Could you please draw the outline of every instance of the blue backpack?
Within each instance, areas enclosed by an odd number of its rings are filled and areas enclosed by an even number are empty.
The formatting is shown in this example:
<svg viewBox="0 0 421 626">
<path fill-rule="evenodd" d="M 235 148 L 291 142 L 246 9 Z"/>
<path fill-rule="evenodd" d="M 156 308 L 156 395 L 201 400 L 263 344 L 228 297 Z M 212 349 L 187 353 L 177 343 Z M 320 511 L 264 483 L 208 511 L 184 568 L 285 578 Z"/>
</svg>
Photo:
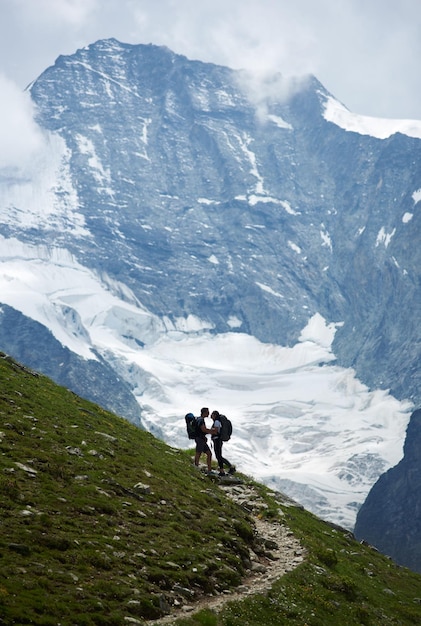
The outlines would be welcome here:
<svg viewBox="0 0 421 626">
<path fill-rule="evenodd" d="M 187 413 L 185 416 L 186 427 L 187 433 L 189 439 L 195 439 L 197 435 L 197 419 L 194 415 L 193 413 Z"/>
</svg>

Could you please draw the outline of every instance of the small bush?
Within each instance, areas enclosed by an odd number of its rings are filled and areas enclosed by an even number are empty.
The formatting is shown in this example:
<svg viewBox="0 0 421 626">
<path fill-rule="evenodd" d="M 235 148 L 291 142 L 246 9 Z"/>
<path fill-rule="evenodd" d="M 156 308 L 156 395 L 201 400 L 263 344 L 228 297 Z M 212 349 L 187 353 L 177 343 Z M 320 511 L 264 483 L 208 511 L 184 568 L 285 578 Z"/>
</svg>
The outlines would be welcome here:
<svg viewBox="0 0 421 626">
<path fill-rule="evenodd" d="M 234 522 L 234 529 L 240 538 L 250 544 L 253 540 L 254 536 L 254 532 L 252 526 L 244 521 L 239 520 Z"/>
<path fill-rule="evenodd" d="M 113 565 L 113 561 L 108 555 L 99 553 L 91 553 L 85 557 L 87 563 L 96 569 L 106 571 L 112 570 Z"/>
<path fill-rule="evenodd" d="M 155 596 L 150 596 L 145 598 L 141 598 L 136 608 L 135 614 L 146 619 L 157 619 L 163 615 L 162 611 L 159 605 L 159 598 Z M 133 615 L 133 610 L 131 610 L 131 611 Z"/>
<path fill-rule="evenodd" d="M 0 494 L 5 497 L 10 499 L 13 502 L 18 502 L 21 498 L 21 492 L 17 482 L 15 479 L 9 479 L 0 479 Z"/>
<path fill-rule="evenodd" d="M 333 567 L 338 563 L 338 559 L 336 554 L 334 550 L 330 549 L 327 549 L 323 550 L 319 550 L 316 554 L 316 556 L 320 562 L 329 567 Z"/>
<path fill-rule="evenodd" d="M 335 592 L 339 592 L 345 596 L 347 600 L 351 601 L 355 601 L 357 598 L 357 590 L 354 582 L 351 580 L 344 577 L 330 576 L 323 581 L 324 586 L 328 589 Z"/>
<path fill-rule="evenodd" d="M 71 542 L 65 537 L 57 535 L 49 534 L 43 534 L 38 536 L 37 541 L 42 546 L 51 550 L 66 551 L 71 547 Z"/>
</svg>

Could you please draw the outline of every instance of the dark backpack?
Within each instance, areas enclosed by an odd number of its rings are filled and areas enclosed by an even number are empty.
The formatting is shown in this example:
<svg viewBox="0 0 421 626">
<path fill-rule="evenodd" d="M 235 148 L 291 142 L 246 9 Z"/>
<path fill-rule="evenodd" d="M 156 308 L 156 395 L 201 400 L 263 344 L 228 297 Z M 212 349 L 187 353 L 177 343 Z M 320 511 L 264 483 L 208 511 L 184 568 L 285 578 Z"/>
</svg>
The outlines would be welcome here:
<svg viewBox="0 0 421 626">
<path fill-rule="evenodd" d="M 227 441 L 231 438 L 232 432 L 232 424 L 230 420 L 224 415 L 220 415 L 219 418 L 220 423 L 221 421 L 220 437 L 222 441 Z"/>
<path fill-rule="evenodd" d="M 185 417 L 186 427 L 189 440 L 190 439 L 195 439 L 197 435 L 197 419 L 192 412 L 185 415 Z"/>
</svg>

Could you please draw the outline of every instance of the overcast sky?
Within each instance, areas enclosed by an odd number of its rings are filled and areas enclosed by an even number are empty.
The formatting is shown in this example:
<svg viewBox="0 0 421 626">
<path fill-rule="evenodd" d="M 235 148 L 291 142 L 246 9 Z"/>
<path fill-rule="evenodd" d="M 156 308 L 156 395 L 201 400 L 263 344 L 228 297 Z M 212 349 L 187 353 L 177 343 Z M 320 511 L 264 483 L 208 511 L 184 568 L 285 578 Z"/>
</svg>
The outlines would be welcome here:
<svg viewBox="0 0 421 626">
<path fill-rule="evenodd" d="M 421 120 L 421 91 L 420 70 L 421 48 L 421 0 L 0 0 L 0 167 L 4 154 L 9 159 L 25 150 L 28 155 L 40 139 L 28 118 L 30 103 L 22 99 L 22 91 L 62 54 L 67 55 L 99 39 L 113 37 L 125 43 L 152 43 L 166 46 L 187 57 L 250 70 L 263 74 L 276 71 L 288 76 L 312 72 L 333 95 L 355 113 L 380 117 Z M 16 141 L 16 130 L 21 138 L 22 146 Z"/>
</svg>

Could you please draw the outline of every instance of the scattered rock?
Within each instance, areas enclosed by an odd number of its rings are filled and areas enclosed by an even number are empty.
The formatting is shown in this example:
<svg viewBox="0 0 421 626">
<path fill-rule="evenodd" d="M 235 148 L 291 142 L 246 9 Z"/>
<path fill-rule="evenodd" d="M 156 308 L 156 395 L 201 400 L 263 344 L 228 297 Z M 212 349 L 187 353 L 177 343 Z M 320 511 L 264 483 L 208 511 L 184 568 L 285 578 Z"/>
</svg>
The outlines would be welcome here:
<svg viewBox="0 0 421 626">
<path fill-rule="evenodd" d="M 104 459 L 104 456 L 96 450 L 94 449 L 92 449 L 88 451 L 88 453 L 89 455 L 97 457 L 101 459 Z"/>
<path fill-rule="evenodd" d="M 150 486 L 146 484 L 140 482 L 136 484 L 135 483 L 134 488 L 137 492 L 145 494 L 149 494 L 151 493 Z"/>
<path fill-rule="evenodd" d="M 66 450 L 67 450 L 69 454 L 77 456 L 82 457 L 83 455 L 82 451 L 78 447 L 66 446 Z"/>
<path fill-rule="evenodd" d="M 30 475 L 34 476 L 38 473 L 35 469 L 23 464 L 19 462 L 15 462 L 15 465 Z"/>
<path fill-rule="evenodd" d="M 30 554 L 30 549 L 27 545 L 23 544 L 14 543 L 10 543 L 8 546 L 9 549 L 20 554 L 24 556 L 29 556 Z"/>
<path fill-rule="evenodd" d="M 117 442 L 117 438 L 106 433 L 101 432 L 97 431 L 95 431 L 95 434 L 101 435 L 103 437 L 108 440 L 113 442 Z"/>
<path fill-rule="evenodd" d="M 101 481 L 110 486 L 115 493 L 119 495 L 128 495 L 139 500 L 143 501 L 144 499 L 141 494 L 151 494 L 150 486 L 139 482 L 131 489 L 124 486 L 112 479 L 108 478 Z"/>
<path fill-rule="evenodd" d="M 183 587 L 179 584 L 175 584 L 173 588 L 173 591 L 178 594 L 190 600 L 193 598 L 194 594 L 192 590 L 188 588 Z"/>
</svg>

